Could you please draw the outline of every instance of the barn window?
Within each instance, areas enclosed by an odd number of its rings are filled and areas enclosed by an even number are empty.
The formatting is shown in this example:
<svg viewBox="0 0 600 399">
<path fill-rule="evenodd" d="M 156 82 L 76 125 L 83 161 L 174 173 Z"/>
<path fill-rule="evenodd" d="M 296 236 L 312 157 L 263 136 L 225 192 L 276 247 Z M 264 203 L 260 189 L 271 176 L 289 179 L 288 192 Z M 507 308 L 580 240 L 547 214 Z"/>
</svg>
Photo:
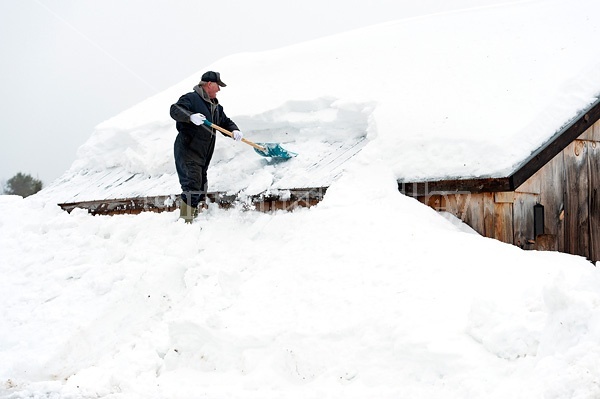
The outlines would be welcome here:
<svg viewBox="0 0 600 399">
<path fill-rule="evenodd" d="M 534 237 L 537 238 L 537 236 L 544 234 L 544 206 L 538 203 L 538 204 L 534 205 Z"/>
</svg>

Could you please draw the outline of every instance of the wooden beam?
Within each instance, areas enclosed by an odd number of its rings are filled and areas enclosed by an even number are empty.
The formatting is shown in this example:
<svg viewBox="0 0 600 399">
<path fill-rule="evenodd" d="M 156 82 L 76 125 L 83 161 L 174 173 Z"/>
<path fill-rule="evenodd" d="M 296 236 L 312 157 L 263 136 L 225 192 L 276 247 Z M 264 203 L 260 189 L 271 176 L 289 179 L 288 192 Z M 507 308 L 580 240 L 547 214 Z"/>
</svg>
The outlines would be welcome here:
<svg viewBox="0 0 600 399">
<path fill-rule="evenodd" d="M 475 193 L 511 191 L 514 189 L 510 186 L 509 178 L 484 178 L 480 179 L 458 179 L 422 182 L 398 182 L 399 191 L 408 196 L 424 196 L 439 195 Z"/>
<path fill-rule="evenodd" d="M 158 212 L 175 210 L 175 199 L 170 196 L 156 196 L 154 197 L 142 197 L 98 200 L 88 201 L 82 201 L 58 204 L 61 208 L 69 213 L 75 209 L 85 209 L 90 213 L 96 215 L 96 214 L 105 215 L 116 214 L 139 213 L 145 211 L 151 211 Z"/>
<path fill-rule="evenodd" d="M 207 194 L 209 201 L 217 204 L 222 208 L 229 208 L 234 206 L 238 203 L 247 203 L 257 210 L 266 211 L 281 209 L 282 210 L 290 210 L 300 207 L 310 207 L 321 201 L 328 187 L 317 187 L 315 188 L 288 189 L 270 193 L 263 193 L 242 199 L 235 194 L 231 195 L 221 192 L 213 192 Z M 173 211 L 179 208 L 180 199 L 179 195 L 158 195 L 160 196 L 111 199 L 65 203 L 58 204 L 61 208 L 69 213 L 77 208 L 86 210 L 94 215 L 136 214 L 147 211 L 158 212 Z"/>
</svg>

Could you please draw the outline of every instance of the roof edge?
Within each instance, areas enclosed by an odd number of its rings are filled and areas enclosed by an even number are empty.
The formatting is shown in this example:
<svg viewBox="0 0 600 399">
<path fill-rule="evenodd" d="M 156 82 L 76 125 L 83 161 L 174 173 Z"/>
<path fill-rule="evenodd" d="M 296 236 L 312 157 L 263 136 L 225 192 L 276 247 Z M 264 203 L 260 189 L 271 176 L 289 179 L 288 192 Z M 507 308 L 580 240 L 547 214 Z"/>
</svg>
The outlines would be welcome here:
<svg viewBox="0 0 600 399">
<path fill-rule="evenodd" d="M 267 191 L 254 195 L 239 195 L 239 193 L 211 192 L 206 194 L 208 202 L 215 203 L 222 208 L 230 208 L 239 204 L 244 207 L 253 207 L 257 210 L 263 211 L 278 210 L 292 210 L 298 207 L 308 207 L 316 204 L 323 199 L 328 187 L 312 187 L 308 188 L 279 189 L 272 191 Z M 136 214 L 147 211 L 157 212 L 172 211 L 178 208 L 181 200 L 179 195 L 172 194 L 141 197 L 118 198 L 61 203 L 57 204 L 60 208 L 69 213 L 75 209 L 83 209 L 94 215 Z"/>
<path fill-rule="evenodd" d="M 530 155 L 526 160 L 521 163 L 509 177 L 516 189 L 563 150 L 574 140 L 582 134 L 600 119 L 600 95 L 595 102 L 591 104 L 588 108 L 581 112 L 569 122 L 555 133 L 549 140 Z"/>
<path fill-rule="evenodd" d="M 470 193 L 513 191 L 517 188 L 551 160 L 572 142 L 600 119 L 600 95 L 589 107 L 580 113 L 560 129 L 548 140 L 519 165 L 512 174 L 506 177 L 492 178 L 453 179 L 445 180 L 413 182 L 398 182 L 399 191 L 410 196 L 425 196 Z"/>
<path fill-rule="evenodd" d="M 478 178 L 476 179 L 460 179 L 433 181 L 417 182 L 408 183 L 402 182 L 398 182 L 399 191 L 406 195 L 415 197 L 418 196 L 426 196 L 456 194 L 469 194 L 485 192 L 492 192 L 511 191 L 514 189 L 509 178 Z"/>
</svg>

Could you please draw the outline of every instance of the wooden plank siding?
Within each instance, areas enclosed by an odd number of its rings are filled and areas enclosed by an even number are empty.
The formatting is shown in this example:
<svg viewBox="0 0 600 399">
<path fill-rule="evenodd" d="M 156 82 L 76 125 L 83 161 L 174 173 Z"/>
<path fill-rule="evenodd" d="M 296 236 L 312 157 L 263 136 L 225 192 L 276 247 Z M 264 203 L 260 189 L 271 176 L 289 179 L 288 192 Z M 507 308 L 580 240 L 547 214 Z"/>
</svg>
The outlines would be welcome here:
<svg viewBox="0 0 600 399">
<path fill-rule="evenodd" d="M 483 236 L 491 236 L 495 230 L 495 225 L 496 221 L 495 214 L 495 210 L 494 193 L 483 193 L 484 200 L 483 219 L 484 231 Z"/>
<path fill-rule="evenodd" d="M 543 249 L 549 250 L 564 251 L 565 245 L 564 220 L 564 183 L 565 179 L 564 170 L 564 163 L 563 152 L 555 157 L 532 178 L 540 179 L 540 203 L 545 207 L 544 218 L 544 234 L 546 235 Z"/>
<path fill-rule="evenodd" d="M 466 223 L 481 235 L 516 245 L 525 249 L 554 250 L 584 256 L 593 261 L 600 261 L 600 121 L 597 121 L 518 187 L 511 191 L 470 192 L 452 193 L 446 185 L 438 184 L 432 186 L 437 189 L 443 186 L 447 191 L 434 193 L 436 195 L 421 195 L 416 198 L 435 209 L 450 212 Z M 544 233 L 534 237 L 534 207 L 537 203 L 544 206 Z"/>
<path fill-rule="evenodd" d="M 582 140 L 575 140 L 564 150 L 565 183 L 565 251 L 572 254 L 578 254 L 588 256 L 589 252 L 589 209 L 587 204 L 589 191 L 587 159 L 587 142 Z"/>
<path fill-rule="evenodd" d="M 513 216 L 512 218 L 513 208 L 513 203 L 504 202 L 502 203 L 494 203 L 494 229 L 493 234 L 491 237 L 506 243 L 514 243 Z"/>
<path fill-rule="evenodd" d="M 589 190 L 588 198 L 589 204 L 589 219 L 590 259 L 600 259 L 600 232 L 598 228 L 600 225 L 600 141 L 590 141 L 588 147 L 588 168 Z"/>
</svg>

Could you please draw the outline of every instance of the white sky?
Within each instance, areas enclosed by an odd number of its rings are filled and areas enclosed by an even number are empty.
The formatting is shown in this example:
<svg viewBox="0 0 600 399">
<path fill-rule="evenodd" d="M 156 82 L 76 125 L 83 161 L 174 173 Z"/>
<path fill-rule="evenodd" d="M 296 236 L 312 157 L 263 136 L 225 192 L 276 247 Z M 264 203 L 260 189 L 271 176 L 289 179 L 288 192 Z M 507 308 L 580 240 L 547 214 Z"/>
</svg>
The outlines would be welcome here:
<svg viewBox="0 0 600 399">
<path fill-rule="evenodd" d="M 18 172 L 28 173 L 48 184 L 63 173 L 75 159 L 77 148 L 87 140 L 96 125 L 150 96 L 162 91 L 225 56 L 240 52 L 268 50 L 382 22 L 413 16 L 499 3 L 503 0 L 374 0 L 369 2 L 350 0 L 287 2 L 269 0 L 208 2 L 196 0 L 161 1 L 133 0 L 125 2 L 114 0 L 93 1 L 39 0 L 2 0 L 0 4 L 0 76 L 2 87 L 0 98 L 0 182 L 4 182 Z"/>
</svg>

